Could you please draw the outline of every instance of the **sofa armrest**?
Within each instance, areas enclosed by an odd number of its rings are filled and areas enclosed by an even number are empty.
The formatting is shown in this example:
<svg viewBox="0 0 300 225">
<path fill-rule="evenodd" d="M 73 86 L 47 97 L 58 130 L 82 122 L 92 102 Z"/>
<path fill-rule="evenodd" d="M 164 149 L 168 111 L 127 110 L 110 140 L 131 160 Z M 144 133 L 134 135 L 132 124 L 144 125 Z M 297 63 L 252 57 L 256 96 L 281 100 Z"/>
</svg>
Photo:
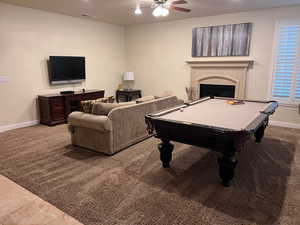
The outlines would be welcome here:
<svg viewBox="0 0 300 225">
<path fill-rule="evenodd" d="M 111 131 L 112 129 L 111 121 L 107 116 L 88 114 L 90 113 L 76 112 L 72 112 L 68 117 L 68 124 L 72 126 L 76 126 L 88 128 L 97 130 L 102 131 Z"/>
</svg>

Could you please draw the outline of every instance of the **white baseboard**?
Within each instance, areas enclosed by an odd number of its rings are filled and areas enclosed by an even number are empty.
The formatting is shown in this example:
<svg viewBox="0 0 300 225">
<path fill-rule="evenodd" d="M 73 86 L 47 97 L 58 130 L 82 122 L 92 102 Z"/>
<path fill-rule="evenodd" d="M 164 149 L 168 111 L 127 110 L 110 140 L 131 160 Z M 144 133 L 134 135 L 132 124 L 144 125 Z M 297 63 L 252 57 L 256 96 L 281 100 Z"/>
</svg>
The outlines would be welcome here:
<svg viewBox="0 0 300 225">
<path fill-rule="evenodd" d="M 272 121 L 271 119 L 270 124 L 270 125 L 275 126 L 282 127 L 293 128 L 300 129 L 300 124 L 298 123 L 291 123 L 279 121 Z"/>
<path fill-rule="evenodd" d="M 2 126 L 0 126 L 0 133 L 3 132 L 16 129 L 26 127 L 33 126 L 39 124 L 39 121 L 37 120 L 33 120 L 35 121 L 31 121 L 20 123 L 14 124 Z"/>
</svg>

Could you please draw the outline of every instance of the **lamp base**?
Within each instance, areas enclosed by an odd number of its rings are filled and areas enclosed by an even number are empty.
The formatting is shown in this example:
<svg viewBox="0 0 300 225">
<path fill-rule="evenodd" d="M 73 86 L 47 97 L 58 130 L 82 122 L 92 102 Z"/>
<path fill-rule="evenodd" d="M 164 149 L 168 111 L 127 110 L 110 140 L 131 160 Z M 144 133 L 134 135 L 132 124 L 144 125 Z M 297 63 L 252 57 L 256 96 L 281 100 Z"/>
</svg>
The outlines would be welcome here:
<svg viewBox="0 0 300 225">
<path fill-rule="evenodd" d="M 130 81 L 124 81 L 123 84 L 124 84 L 123 87 L 124 90 L 133 90 L 134 82 Z"/>
</svg>

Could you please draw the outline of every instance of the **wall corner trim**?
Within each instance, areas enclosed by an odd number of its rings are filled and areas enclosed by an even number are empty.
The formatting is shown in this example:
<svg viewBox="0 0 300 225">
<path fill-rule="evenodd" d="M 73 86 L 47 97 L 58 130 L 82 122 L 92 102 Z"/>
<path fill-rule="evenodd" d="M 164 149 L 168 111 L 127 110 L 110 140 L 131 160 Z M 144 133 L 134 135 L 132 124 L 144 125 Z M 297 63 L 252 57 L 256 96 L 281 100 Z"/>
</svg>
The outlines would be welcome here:
<svg viewBox="0 0 300 225">
<path fill-rule="evenodd" d="M 272 121 L 271 119 L 270 124 L 272 126 L 284 127 L 291 128 L 300 129 L 300 124 L 298 123 L 292 123 L 280 121 Z"/>
<path fill-rule="evenodd" d="M 32 126 L 39 124 L 39 121 L 37 120 L 32 120 L 34 121 L 30 121 L 19 123 L 13 124 L 2 126 L 0 126 L 0 133 L 7 131 L 16 129 L 21 128 Z"/>
</svg>

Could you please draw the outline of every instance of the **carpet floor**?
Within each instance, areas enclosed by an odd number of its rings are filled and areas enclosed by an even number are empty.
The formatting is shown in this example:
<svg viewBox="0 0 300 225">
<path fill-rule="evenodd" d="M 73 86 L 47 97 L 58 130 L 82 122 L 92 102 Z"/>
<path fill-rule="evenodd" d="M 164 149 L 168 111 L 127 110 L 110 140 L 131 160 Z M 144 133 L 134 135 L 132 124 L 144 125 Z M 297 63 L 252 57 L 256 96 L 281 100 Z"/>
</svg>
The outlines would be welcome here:
<svg viewBox="0 0 300 225">
<path fill-rule="evenodd" d="M 239 163 L 236 169 L 236 174 L 233 184 L 230 188 L 224 188 L 219 184 L 217 160 L 218 154 L 198 147 L 176 143 L 172 161 L 170 169 L 162 169 L 157 148 L 159 140 L 151 138 L 135 145 L 111 157 L 98 153 L 79 148 L 75 148 L 70 145 L 70 138 L 65 125 L 52 127 L 38 126 L 0 133 L 0 173 L 87 225 L 191 225 L 195 224 L 206 225 L 264 225 L 281 224 L 285 225 L 300 224 L 300 130 L 271 127 L 267 128 L 265 137 L 261 144 L 256 144 L 252 139 L 238 156 Z"/>
</svg>

